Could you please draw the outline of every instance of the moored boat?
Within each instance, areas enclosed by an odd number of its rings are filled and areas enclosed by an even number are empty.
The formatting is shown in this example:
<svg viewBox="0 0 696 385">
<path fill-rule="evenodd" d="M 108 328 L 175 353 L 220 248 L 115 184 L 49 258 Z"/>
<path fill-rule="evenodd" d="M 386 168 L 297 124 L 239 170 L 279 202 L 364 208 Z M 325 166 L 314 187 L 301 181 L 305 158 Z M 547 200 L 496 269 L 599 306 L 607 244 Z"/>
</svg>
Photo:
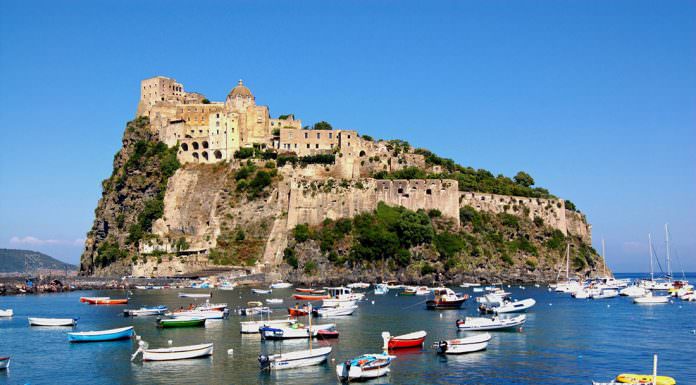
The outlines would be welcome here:
<svg viewBox="0 0 696 385">
<path fill-rule="evenodd" d="M 405 288 L 397 295 L 404 296 L 415 296 L 417 291 L 416 287 L 408 286 L 407 287 L 403 287 Z"/>
<path fill-rule="evenodd" d="M 167 310 L 167 306 L 156 306 L 154 307 L 142 307 L 138 309 L 124 309 L 124 316 L 144 316 L 163 315 Z"/>
<path fill-rule="evenodd" d="M 204 311 L 200 310 L 194 310 L 190 311 L 183 311 L 166 314 L 174 318 L 193 318 L 216 319 L 223 319 L 228 317 L 229 311 L 208 310 Z"/>
<path fill-rule="evenodd" d="M 651 293 L 653 292 L 647 292 L 647 294 L 641 297 L 632 298 L 635 304 L 662 304 L 669 303 L 670 296 L 656 296 Z"/>
<path fill-rule="evenodd" d="M 309 315 L 310 311 L 310 307 L 306 306 L 299 307 L 299 305 L 295 305 L 295 307 L 292 307 L 288 308 L 288 312 L 290 316 L 298 317 L 305 316 Z"/>
<path fill-rule="evenodd" d="M 133 326 L 129 326 L 127 327 L 98 331 L 76 332 L 67 333 L 69 342 L 93 342 L 110 341 L 131 338 L 134 334 Z"/>
<path fill-rule="evenodd" d="M 251 289 L 252 293 L 257 294 L 269 294 L 273 291 L 270 289 Z"/>
<path fill-rule="evenodd" d="M 448 288 L 441 287 L 439 288 L 434 288 L 432 291 L 434 298 L 431 300 L 426 301 L 426 308 L 436 310 L 443 309 L 459 309 L 469 297 L 468 294 L 460 295 Z"/>
<path fill-rule="evenodd" d="M 82 296 L 84 297 L 80 297 L 80 302 L 85 303 L 91 300 L 91 301 L 102 300 L 107 300 L 111 298 L 109 297 L 88 297 Z"/>
<path fill-rule="evenodd" d="M 297 288 L 294 290 L 300 293 L 310 293 L 316 289 L 308 288 Z"/>
<path fill-rule="evenodd" d="M 316 337 L 319 330 L 331 330 L 335 329 L 335 324 L 328 324 L 314 325 L 309 328 L 298 323 L 288 327 L 275 328 L 271 327 L 261 327 L 259 330 L 263 339 L 275 340 Z"/>
<path fill-rule="evenodd" d="M 250 321 L 246 321 L 240 322 L 240 332 L 243 334 L 255 334 L 259 333 L 259 329 L 263 327 L 270 327 L 275 328 L 290 327 L 298 321 L 289 318 L 287 319 L 270 320 Z"/>
<path fill-rule="evenodd" d="M 292 287 L 292 284 L 290 283 L 279 280 L 272 282 L 269 287 L 272 289 L 281 289 L 288 288 Z"/>
<path fill-rule="evenodd" d="M 165 318 L 157 320 L 158 327 L 165 328 L 192 327 L 205 326 L 206 318 L 186 317 L 178 317 L 176 318 Z"/>
<path fill-rule="evenodd" d="M 415 295 L 420 296 L 428 295 L 432 292 L 431 291 L 428 287 L 422 286 L 416 288 Z"/>
<path fill-rule="evenodd" d="M 129 303 L 127 298 L 121 299 L 113 299 L 109 298 L 107 299 L 93 298 L 89 298 L 84 301 L 88 303 L 88 304 L 97 305 L 121 305 Z"/>
<path fill-rule="evenodd" d="M 422 347 L 426 338 L 427 334 L 424 330 L 419 331 L 397 336 L 391 336 L 389 332 L 382 332 L 382 338 L 384 343 L 383 348 L 386 350 L 406 348 Z"/>
<path fill-rule="evenodd" d="M 258 360 L 262 370 L 279 370 L 296 368 L 322 364 L 326 361 L 332 350 L 332 347 L 323 347 L 306 350 L 289 352 L 280 354 L 268 355 L 259 355 Z"/>
<path fill-rule="evenodd" d="M 514 301 L 507 301 L 503 302 L 500 306 L 487 306 L 483 304 L 479 306 L 479 310 L 484 313 L 495 313 L 500 314 L 507 313 L 522 312 L 534 306 L 537 302 L 533 299 L 529 298 L 524 300 Z"/>
<path fill-rule="evenodd" d="M 377 295 L 385 295 L 389 290 L 388 286 L 386 284 L 382 283 L 381 284 L 377 284 L 375 285 L 374 294 Z"/>
<path fill-rule="evenodd" d="M 30 326 L 53 326 L 70 327 L 75 326 L 77 322 L 77 318 L 45 318 L 29 317 L 28 320 Z"/>
<path fill-rule="evenodd" d="M 326 329 L 322 329 L 318 331 L 316 337 L 320 339 L 335 339 L 339 337 L 339 332 L 334 329 L 330 330 Z"/>
<path fill-rule="evenodd" d="M 316 301 L 322 300 L 331 298 L 330 297 L 330 295 L 326 294 L 317 294 L 319 295 L 311 294 L 293 294 L 293 298 L 297 300 Z"/>
<path fill-rule="evenodd" d="M 191 359 L 211 356 L 214 351 L 214 344 L 212 343 L 203 344 L 155 349 L 144 349 L 142 359 L 144 361 L 167 361 L 174 360 Z"/>
<path fill-rule="evenodd" d="M 356 305 L 352 305 L 348 306 L 330 307 L 324 308 L 324 307 L 316 309 L 317 316 L 322 317 L 350 316 L 359 307 Z"/>
<path fill-rule="evenodd" d="M 483 333 L 468 337 L 450 340 L 442 340 L 432 344 L 439 354 L 461 354 L 485 350 L 491 338 L 490 333 Z"/>
<path fill-rule="evenodd" d="M 598 293 L 594 294 L 589 297 L 592 299 L 604 299 L 613 298 L 619 296 L 619 291 L 615 289 L 603 289 Z"/>
<path fill-rule="evenodd" d="M 364 354 L 340 364 L 336 365 L 336 373 L 340 381 L 347 381 L 374 378 L 383 376 L 389 373 L 389 366 L 395 357 L 386 353 L 381 353 L 379 354 Z"/>
<path fill-rule="evenodd" d="M 13 309 L 0 309 L 0 317 L 12 317 L 13 315 Z"/>
<path fill-rule="evenodd" d="M 352 289 L 366 289 L 370 287 L 370 283 L 360 282 L 355 282 L 357 283 L 351 283 L 346 286 Z"/>
<path fill-rule="evenodd" d="M 7 357 L 0 357 L 0 370 L 4 370 L 9 368 L 10 362 L 10 358 L 9 356 Z"/>
<path fill-rule="evenodd" d="M 281 304 L 283 303 L 283 299 L 281 298 L 270 298 L 265 301 L 269 304 Z"/>
<path fill-rule="evenodd" d="M 495 316 L 491 318 L 481 317 L 467 317 L 462 320 L 457 320 L 456 324 L 459 330 L 477 331 L 486 330 L 499 330 L 517 327 L 525 323 L 526 319 L 526 315 L 519 315 L 514 317 L 499 317 Z"/>
<path fill-rule="evenodd" d="M 180 292 L 179 294 L 178 292 L 178 297 L 183 298 L 208 298 L 212 297 L 212 293 L 186 293 Z"/>
</svg>

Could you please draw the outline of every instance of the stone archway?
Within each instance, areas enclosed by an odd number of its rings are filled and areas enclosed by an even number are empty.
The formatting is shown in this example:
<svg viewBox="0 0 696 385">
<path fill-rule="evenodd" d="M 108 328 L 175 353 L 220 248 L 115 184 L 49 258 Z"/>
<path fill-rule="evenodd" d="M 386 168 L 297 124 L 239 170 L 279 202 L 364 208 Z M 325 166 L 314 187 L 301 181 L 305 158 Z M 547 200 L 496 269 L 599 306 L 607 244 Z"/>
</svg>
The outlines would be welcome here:
<svg viewBox="0 0 696 385">
<path fill-rule="evenodd" d="M 209 143 L 207 141 L 203 141 L 202 144 L 202 148 L 204 149 L 208 149 L 209 147 Z"/>
<path fill-rule="evenodd" d="M 199 145 L 198 142 L 193 142 L 192 144 L 192 148 L 195 150 L 198 150 L 199 149 Z"/>
<path fill-rule="evenodd" d="M 193 152 L 192 155 L 193 158 L 195 162 L 198 162 L 199 160 L 199 154 L 197 152 Z"/>
<path fill-rule="evenodd" d="M 222 155 L 221 151 L 217 150 L 215 151 L 214 152 L 214 158 L 218 160 L 222 159 Z"/>
<path fill-rule="evenodd" d="M 203 151 L 202 154 L 202 156 L 207 162 L 208 158 L 208 153 L 207 151 Z"/>
<path fill-rule="evenodd" d="M 182 151 L 187 152 L 189 148 L 187 143 L 182 143 L 181 146 Z"/>
</svg>

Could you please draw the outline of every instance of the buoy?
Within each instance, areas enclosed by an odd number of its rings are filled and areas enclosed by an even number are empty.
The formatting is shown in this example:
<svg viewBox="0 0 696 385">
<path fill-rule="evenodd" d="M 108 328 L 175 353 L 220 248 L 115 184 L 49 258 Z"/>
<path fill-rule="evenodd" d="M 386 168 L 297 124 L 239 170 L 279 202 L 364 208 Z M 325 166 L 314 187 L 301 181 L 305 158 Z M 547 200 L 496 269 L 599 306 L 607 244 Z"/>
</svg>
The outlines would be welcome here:
<svg viewBox="0 0 696 385">
<path fill-rule="evenodd" d="M 372 299 L 371 304 L 374 305 L 375 303 L 374 299 L 373 301 Z"/>
<path fill-rule="evenodd" d="M 607 308 L 610 308 L 611 305 L 609 304 L 607 304 Z"/>
<path fill-rule="evenodd" d="M 552 306 L 552 303 L 549 303 L 549 306 Z"/>
<path fill-rule="evenodd" d="M 440 318 L 444 317 L 443 316 L 442 312 L 441 314 L 440 312 Z"/>
<path fill-rule="evenodd" d="M 234 351 L 235 350 L 231 348 L 227 350 L 228 355 L 233 355 Z"/>
<path fill-rule="evenodd" d="M 167 342 L 169 346 L 171 346 L 173 342 L 172 340 L 168 340 Z"/>
</svg>

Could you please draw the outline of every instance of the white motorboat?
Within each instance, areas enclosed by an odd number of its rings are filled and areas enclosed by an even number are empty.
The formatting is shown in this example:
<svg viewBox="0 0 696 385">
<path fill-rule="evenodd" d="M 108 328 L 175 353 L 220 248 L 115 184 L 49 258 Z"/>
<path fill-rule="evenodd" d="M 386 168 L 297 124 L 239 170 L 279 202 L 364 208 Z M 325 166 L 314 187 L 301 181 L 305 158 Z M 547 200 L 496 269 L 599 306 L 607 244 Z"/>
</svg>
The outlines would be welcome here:
<svg viewBox="0 0 696 385">
<path fill-rule="evenodd" d="M 138 309 L 124 309 L 124 316 L 146 316 L 163 315 L 167 310 L 167 306 L 157 306 L 155 307 L 142 307 Z"/>
<path fill-rule="evenodd" d="M 502 305 L 505 301 L 510 299 L 511 293 L 507 292 L 499 291 L 501 292 L 489 293 L 480 297 L 476 297 L 476 302 L 488 306 L 498 306 Z"/>
<path fill-rule="evenodd" d="M 620 290 L 619 293 L 622 296 L 627 296 L 632 298 L 639 297 L 646 295 L 647 291 L 646 289 L 637 285 L 632 285 L 627 287 Z"/>
<path fill-rule="evenodd" d="M 66 326 L 70 327 L 75 326 L 77 322 L 77 318 L 43 318 L 29 317 L 28 320 L 30 326 Z"/>
<path fill-rule="evenodd" d="M 332 350 L 332 347 L 324 347 L 271 355 L 259 355 L 258 359 L 260 364 L 261 369 L 276 370 L 289 369 L 309 366 L 322 364 L 326 361 Z"/>
<path fill-rule="evenodd" d="M 269 287 L 272 289 L 282 289 L 289 288 L 293 286 L 291 283 L 285 282 L 281 280 L 277 280 L 277 281 L 272 282 Z"/>
<path fill-rule="evenodd" d="M 534 306 L 536 302 L 533 298 L 526 299 L 517 301 L 507 301 L 503 302 L 500 306 L 487 306 L 482 304 L 479 308 L 482 312 L 489 313 L 495 313 L 499 314 L 508 313 L 520 312 L 525 311 L 530 308 Z"/>
<path fill-rule="evenodd" d="M 11 309 L 0 309 L 0 317 L 12 317 L 13 315 L 13 310 Z"/>
<path fill-rule="evenodd" d="M 212 304 L 207 301 L 206 302 L 206 303 L 195 307 L 193 310 L 204 311 L 211 311 L 215 310 L 220 311 L 225 311 L 227 308 L 227 303 L 212 303 Z"/>
<path fill-rule="evenodd" d="M 692 291 L 690 292 L 689 292 L 682 294 L 679 298 L 684 301 L 696 301 L 696 293 Z"/>
<path fill-rule="evenodd" d="M 300 326 L 296 324 L 290 327 L 263 327 L 259 329 L 262 339 L 277 340 L 316 337 L 318 332 L 321 330 L 335 330 L 335 324 L 328 324 L 314 325 L 310 327 Z"/>
<path fill-rule="evenodd" d="M 330 317 L 345 316 L 349 316 L 353 314 L 353 312 L 359 307 L 356 305 L 352 305 L 348 306 L 330 307 L 326 308 L 323 307 L 316 310 L 316 314 L 320 317 Z"/>
<path fill-rule="evenodd" d="M 430 288 L 423 286 L 419 286 L 421 287 L 417 287 L 415 291 L 415 295 L 419 296 L 423 296 L 428 295 L 431 293 L 431 289 L 428 289 Z"/>
<path fill-rule="evenodd" d="M 178 297 L 183 298 L 208 298 L 212 297 L 212 293 L 178 293 Z"/>
<path fill-rule="evenodd" d="M 185 346 L 151 349 L 147 349 L 147 345 L 144 341 L 140 341 L 138 350 L 132 355 L 131 360 L 134 360 L 138 353 L 142 353 L 142 361 L 165 361 L 189 359 L 211 356 L 214 350 L 214 344 L 212 343 Z"/>
<path fill-rule="evenodd" d="M 272 289 L 251 289 L 252 293 L 257 294 L 265 295 L 266 294 L 270 294 L 272 291 Z"/>
<path fill-rule="evenodd" d="M 660 304 L 669 303 L 670 296 L 666 295 L 667 296 L 656 296 L 651 293 L 653 292 L 648 292 L 645 296 L 641 297 L 637 297 L 632 300 L 636 304 Z"/>
<path fill-rule="evenodd" d="M 439 354 L 461 354 L 485 350 L 491 338 L 490 333 L 481 333 L 468 337 L 450 340 L 442 340 L 432 344 Z"/>
<path fill-rule="evenodd" d="M 281 298 L 269 298 L 265 300 L 268 304 L 281 304 L 283 303 L 283 299 Z"/>
<path fill-rule="evenodd" d="M 572 293 L 571 294 L 572 297 L 578 299 L 587 299 L 592 297 L 592 295 L 600 293 L 598 289 L 588 288 L 584 288 L 584 287 Z"/>
<path fill-rule="evenodd" d="M 352 283 L 347 285 L 348 288 L 355 289 L 366 289 L 370 287 L 370 283 L 358 282 L 356 283 Z"/>
<path fill-rule="evenodd" d="M 598 294 L 594 294 L 589 298 L 594 299 L 605 299 L 617 297 L 619 296 L 619 291 L 615 289 L 602 289 Z"/>
<path fill-rule="evenodd" d="M 467 282 L 460 284 L 459 286 L 463 288 L 476 287 L 480 286 L 480 283 L 465 283 Z"/>
<path fill-rule="evenodd" d="M 374 294 L 377 295 L 385 295 L 389 290 L 388 286 L 387 285 L 382 283 L 383 284 L 377 284 L 375 285 Z"/>
<path fill-rule="evenodd" d="M 330 298 L 322 300 L 322 307 L 333 307 L 345 305 L 346 307 L 350 303 L 354 304 L 357 301 L 361 301 L 364 297 L 364 293 L 354 293 L 351 288 L 343 287 L 329 287 L 325 288 L 328 291 Z"/>
<path fill-rule="evenodd" d="M 389 373 L 389 366 L 396 357 L 385 353 L 381 353 L 379 354 L 365 354 L 347 361 L 336 366 L 336 373 L 340 381 L 347 381 L 374 378 L 383 376 Z"/>
<path fill-rule="evenodd" d="M 9 356 L 7 357 L 0 357 L 0 370 L 5 370 L 9 368 L 10 362 L 10 358 Z"/>
<path fill-rule="evenodd" d="M 243 334 L 255 334 L 259 333 L 259 329 L 264 327 L 277 328 L 282 328 L 289 327 L 295 324 L 297 321 L 294 319 L 287 318 L 289 319 L 268 320 L 252 321 L 246 321 L 240 322 L 241 332 Z"/>
<path fill-rule="evenodd" d="M 501 317 L 495 316 L 491 318 L 481 317 L 466 317 L 465 319 L 455 321 L 459 330 L 477 331 L 486 330 L 498 330 L 512 328 L 525 324 L 526 318 L 525 314 L 512 317 Z"/>
<path fill-rule="evenodd" d="M 174 318 L 192 318 L 215 319 L 223 319 L 227 317 L 230 311 L 206 310 L 193 310 L 189 311 L 179 311 L 165 314 Z"/>
</svg>

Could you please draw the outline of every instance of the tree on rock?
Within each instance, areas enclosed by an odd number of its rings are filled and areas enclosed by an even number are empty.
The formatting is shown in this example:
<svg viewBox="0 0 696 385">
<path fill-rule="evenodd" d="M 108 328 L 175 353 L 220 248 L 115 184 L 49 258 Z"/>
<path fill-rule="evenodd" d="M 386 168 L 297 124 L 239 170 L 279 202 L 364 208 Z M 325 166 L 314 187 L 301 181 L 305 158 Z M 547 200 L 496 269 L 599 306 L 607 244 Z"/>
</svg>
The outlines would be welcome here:
<svg viewBox="0 0 696 385">
<path fill-rule="evenodd" d="M 520 171 L 515 175 L 514 179 L 516 183 L 521 185 L 525 187 L 529 187 L 533 185 L 534 185 L 535 181 L 534 180 L 530 175 L 523 171 Z"/>
</svg>

